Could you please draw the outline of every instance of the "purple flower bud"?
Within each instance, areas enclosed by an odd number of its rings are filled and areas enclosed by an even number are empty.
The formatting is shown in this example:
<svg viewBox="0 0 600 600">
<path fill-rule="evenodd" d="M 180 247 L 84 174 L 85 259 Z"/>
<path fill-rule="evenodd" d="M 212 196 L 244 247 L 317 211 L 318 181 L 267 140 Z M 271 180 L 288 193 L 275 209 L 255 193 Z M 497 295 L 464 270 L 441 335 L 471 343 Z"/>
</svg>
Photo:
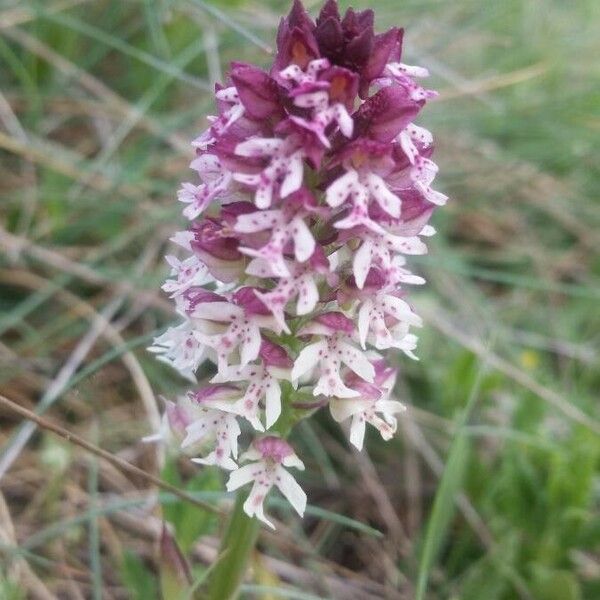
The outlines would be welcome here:
<svg viewBox="0 0 600 600">
<path fill-rule="evenodd" d="M 206 219 L 193 227 L 194 237 L 191 243 L 192 249 L 198 253 L 201 252 L 207 253 L 217 258 L 229 261 L 237 260 L 243 256 L 238 250 L 239 242 L 235 237 L 228 235 L 222 224 L 217 219 Z"/>
<path fill-rule="evenodd" d="M 304 69 L 311 60 L 319 57 L 319 49 L 313 34 L 315 25 L 299 0 L 295 0 L 289 16 L 281 21 L 277 35 L 277 56 L 272 71 L 275 76 L 283 69 L 290 64 L 295 64 Z"/>
<path fill-rule="evenodd" d="M 366 100 L 356 113 L 355 120 L 355 128 L 356 134 L 385 143 L 391 143 L 396 137 L 414 118 L 421 108 L 419 104 L 410 98 L 402 88 L 394 87 L 389 87 L 381 90 L 373 96 Z"/>
<path fill-rule="evenodd" d="M 251 65 L 237 64 L 230 75 L 239 95 L 241 101 L 250 117 L 257 119 L 264 119 L 283 114 L 279 101 L 279 92 L 277 84 L 267 73 Z"/>
<path fill-rule="evenodd" d="M 190 392 L 188 396 L 192 402 L 198 405 L 203 405 L 212 402 L 231 399 L 240 391 L 236 386 L 224 384 L 217 384 L 215 385 L 208 385 L 194 392 Z"/>
<path fill-rule="evenodd" d="M 353 321 L 340 312 L 328 312 L 317 316 L 314 321 L 328 328 L 332 333 L 341 332 L 348 334 L 352 334 L 354 332 L 355 328 Z"/>
<path fill-rule="evenodd" d="M 244 257 L 239 251 L 239 240 L 231 235 L 217 219 L 205 219 L 192 228 L 193 237 L 190 242 L 190 246 L 194 253 L 207 267 L 212 276 L 221 282 L 234 282 L 243 271 L 244 263 Z"/>
<path fill-rule="evenodd" d="M 184 292 L 182 295 L 182 301 L 185 312 L 190 316 L 193 316 L 196 311 L 201 304 L 216 302 L 226 302 L 225 298 L 215 293 L 200 287 L 192 287 Z"/>
<path fill-rule="evenodd" d="M 281 346 L 263 338 L 259 354 L 265 365 L 283 368 L 290 368 L 293 366 L 293 362 L 285 349 Z"/>
<path fill-rule="evenodd" d="M 386 65 L 393 60 L 400 60 L 402 41 L 404 30 L 394 27 L 386 32 L 375 36 L 372 51 L 361 73 L 361 84 L 360 95 L 364 100 L 368 95 L 368 88 L 370 83 L 382 75 Z"/>
<path fill-rule="evenodd" d="M 183 438 L 186 427 L 192 422 L 192 417 L 184 407 L 172 401 L 166 401 L 166 413 L 169 426 L 172 432 L 179 437 Z"/>
<path fill-rule="evenodd" d="M 256 294 L 256 292 L 264 292 L 265 290 L 260 289 L 247 286 L 239 289 L 233 294 L 232 299 L 234 303 L 244 309 L 247 314 L 262 315 L 269 315 L 270 311 L 259 298 Z"/>
</svg>

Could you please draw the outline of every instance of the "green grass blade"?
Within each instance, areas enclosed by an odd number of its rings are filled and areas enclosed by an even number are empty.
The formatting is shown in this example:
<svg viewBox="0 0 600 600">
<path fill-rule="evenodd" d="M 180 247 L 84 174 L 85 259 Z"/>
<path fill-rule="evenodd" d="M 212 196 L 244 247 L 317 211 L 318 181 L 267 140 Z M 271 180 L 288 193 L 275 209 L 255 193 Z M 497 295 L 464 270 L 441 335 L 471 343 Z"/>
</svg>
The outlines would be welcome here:
<svg viewBox="0 0 600 600">
<path fill-rule="evenodd" d="M 102 30 L 73 17 L 62 14 L 56 14 L 40 11 L 40 16 L 47 20 L 51 21 L 73 30 L 110 47 L 155 69 L 204 91 L 213 91 L 212 87 L 208 82 L 184 72 L 182 69 L 160 59 Z"/>
<path fill-rule="evenodd" d="M 451 519 L 455 511 L 456 496 L 461 487 L 469 452 L 469 441 L 465 429 L 466 424 L 478 397 L 484 372 L 484 367 L 482 364 L 479 369 L 468 400 L 458 419 L 455 437 L 450 447 L 445 467 L 435 497 L 425 532 L 418 571 L 415 600 L 424 600 L 431 570 L 446 536 Z"/>
</svg>

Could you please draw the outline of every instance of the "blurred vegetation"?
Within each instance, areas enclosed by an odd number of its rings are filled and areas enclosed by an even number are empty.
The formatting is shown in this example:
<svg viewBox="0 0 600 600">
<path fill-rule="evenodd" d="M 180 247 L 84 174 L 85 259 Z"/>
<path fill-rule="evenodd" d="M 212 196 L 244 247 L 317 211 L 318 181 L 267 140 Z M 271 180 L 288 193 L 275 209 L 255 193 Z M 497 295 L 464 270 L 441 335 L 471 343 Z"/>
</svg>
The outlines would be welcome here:
<svg viewBox="0 0 600 600">
<path fill-rule="evenodd" d="M 434 219 L 438 232 L 427 257 L 412 261 L 430 283 L 412 296 L 425 321 L 417 364 L 401 358 L 397 395 L 411 407 L 395 440 L 385 444 L 373 435 L 368 441 L 369 457 L 351 452 L 343 434 L 325 412 L 301 428 L 294 441 L 308 466 L 303 478 L 312 507 L 302 523 L 279 504 L 273 505 L 287 526 L 262 542 L 244 598 L 389 598 L 589 600 L 600 597 L 600 359 L 600 208 L 598 203 L 600 104 L 600 4 L 592 0 L 415 1 L 365 0 L 354 5 L 375 8 L 380 28 L 399 23 L 406 28 L 405 61 L 427 66 L 442 97 L 425 111 L 421 122 L 437 135 L 440 188 L 453 199 Z M 175 192 L 180 181 L 188 180 L 189 141 L 204 129 L 213 101 L 210 90 L 232 59 L 266 64 L 278 17 L 287 11 L 287 2 L 172 0 L 3 0 L 0 13 L 0 393 L 32 409 L 41 406 L 65 426 L 151 471 L 159 469 L 153 448 L 138 441 L 157 424 L 147 389 L 171 398 L 187 384 L 143 350 L 150 338 L 176 318 L 158 288 L 167 271 L 162 259 L 168 238 L 181 223 Z M 161 530 L 155 492 L 47 434 L 37 432 L 3 477 L 0 498 L 0 598 L 158 598 L 161 561 L 154 550 Z M 157 498 L 180 546 L 191 558 L 194 577 L 203 578 L 220 525 L 218 518 L 163 495 Z M 162 470 L 163 477 L 214 503 L 224 496 L 219 475 L 170 458 Z M 14 444 L 20 424 L 8 413 L 1 413 L 0 464 Z"/>
</svg>

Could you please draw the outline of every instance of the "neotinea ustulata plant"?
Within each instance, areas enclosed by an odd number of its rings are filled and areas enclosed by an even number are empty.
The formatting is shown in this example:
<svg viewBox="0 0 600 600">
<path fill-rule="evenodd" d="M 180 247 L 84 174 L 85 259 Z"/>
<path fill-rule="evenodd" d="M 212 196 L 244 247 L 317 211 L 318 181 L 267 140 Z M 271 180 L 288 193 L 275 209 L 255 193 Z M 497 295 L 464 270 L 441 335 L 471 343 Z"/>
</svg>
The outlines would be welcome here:
<svg viewBox="0 0 600 600">
<path fill-rule="evenodd" d="M 243 62 L 232 63 L 226 84 L 216 87 L 217 116 L 210 117 L 210 127 L 192 142 L 196 155 L 191 164 L 200 182 L 184 183 L 177 196 L 191 225 L 171 238 L 187 256 L 183 259 L 167 256 L 172 272 L 162 289 L 171 295 L 183 320 L 155 340 L 152 350 L 195 383 L 194 371 L 207 359 L 216 365 L 216 374 L 178 399 L 167 402 L 162 437 L 175 442 L 199 465 L 215 465 L 230 472 L 226 489 L 243 494 L 232 517 L 237 526 L 226 534 L 224 549 L 247 545 L 250 552 L 257 529 L 256 519 L 274 528 L 264 509 L 265 499 L 275 486 L 302 517 L 308 498 L 290 471 L 305 467 L 287 438 L 299 421 L 326 407 L 337 422 L 349 421 L 350 443 L 362 450 L 367 424 L 376 428 L 384 439 L 393 437 L 403 405 L 391 398 L 396 372 L 385 361 L 386 350 L 398 349 L 414 360 L 417 338 L 412 329 L 422 323 L 407 299 L 407 287 L 425 282 L 406 268 L 406 256 L 426 253 L 424 239 L 436 232 L 428 222 L 435 208 L 448 199 L 430 186 L 438 170 L 432 159 L 432 133 L 414 123 L 426 102 L 437 95 L 418 83 L 428 70 L 401 62 L 403 30 L 395 27 L 380 35 L 373 32 L 373 12 L 348 10 L 342 18 L 335 0 L 328 1 L 314 22 L 298 0 L 279 25 L 276 56 L 269 72 Z M 241 453 L 237 445 L 243 426 L 253 433 L 252 443 Z M 222 562 L 246 561 L 239 553 L 226 555 Z"/>
</svg>

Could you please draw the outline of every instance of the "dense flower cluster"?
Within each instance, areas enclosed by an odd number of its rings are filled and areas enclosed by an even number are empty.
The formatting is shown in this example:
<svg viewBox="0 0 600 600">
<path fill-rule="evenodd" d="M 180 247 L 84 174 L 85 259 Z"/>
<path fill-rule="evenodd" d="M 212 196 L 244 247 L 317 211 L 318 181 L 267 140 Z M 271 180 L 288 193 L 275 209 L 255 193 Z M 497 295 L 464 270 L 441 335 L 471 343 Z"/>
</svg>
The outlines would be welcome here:
<svg viewBox="0 0 600 600">
<path fill-rule="evenodd" d="M 396 432 L 396 414 L 405 407 L 390 398 L 396 372 L 383 361 L 380 351 L 396 347 L 413 359 L 417 339 L 411 329 L 422 324 L 405 297 L 407 285 L 425 283 L 406 269 L 406 256 L 426 253 L 424 238 L 435 232 L 428 222 L 435 207 L 445 203 L 447 197 L 431 188 L 438 167 L 432 162 L 433 141 L 430 133 L 413 122 L 428 99 L 436 95 L 416 82 L 428 71 L 401 63 L 402 29 L 394 28 L 378 36 L 373 32 L 373 11 L 356 12 L 351 9 L 341 18 L 335 0 L 328 0 L 315 23 L 297 0 L 288 17 L 281 21 L 277 39 L 277 55 L 269 73 L 247 63 L 232 63 L 227 85 L 216 87 L 217 113 L 207 131 L 193 142 L 197 154 L 190 167 L 199 175 L 200 183 L 184 183 L 178 195 L 191 226 L 172 239 L 190 255 L 183 260 L 167 257 L 173 273 L 162 288 L 172 296 L 184 321 L 157 338 L 152 349 L 190 379 L 207 358 L 217 366 L 211 383 L 167 406 L 165 432 L 203 464 L 215 464 L 231 471 L 227 490 L 254 483 L 244 509 L 270 525 L 263 512 L 263 499 L 275 484 L 302 515 L 307 497 L 285 467 L 304 467 L 282 435 L 281 409 L 294 413 L 295 397 L 316 396 L 315 406 L 328 405 L 335 421 L 350 421 L 350 442 L 361 450 L 367 422 L 388 439 Z M 257 434 L 249 450 L 239 458 L 253 462 L 238 466 L 238 439 L 244 418 Z"/>
</svg>

